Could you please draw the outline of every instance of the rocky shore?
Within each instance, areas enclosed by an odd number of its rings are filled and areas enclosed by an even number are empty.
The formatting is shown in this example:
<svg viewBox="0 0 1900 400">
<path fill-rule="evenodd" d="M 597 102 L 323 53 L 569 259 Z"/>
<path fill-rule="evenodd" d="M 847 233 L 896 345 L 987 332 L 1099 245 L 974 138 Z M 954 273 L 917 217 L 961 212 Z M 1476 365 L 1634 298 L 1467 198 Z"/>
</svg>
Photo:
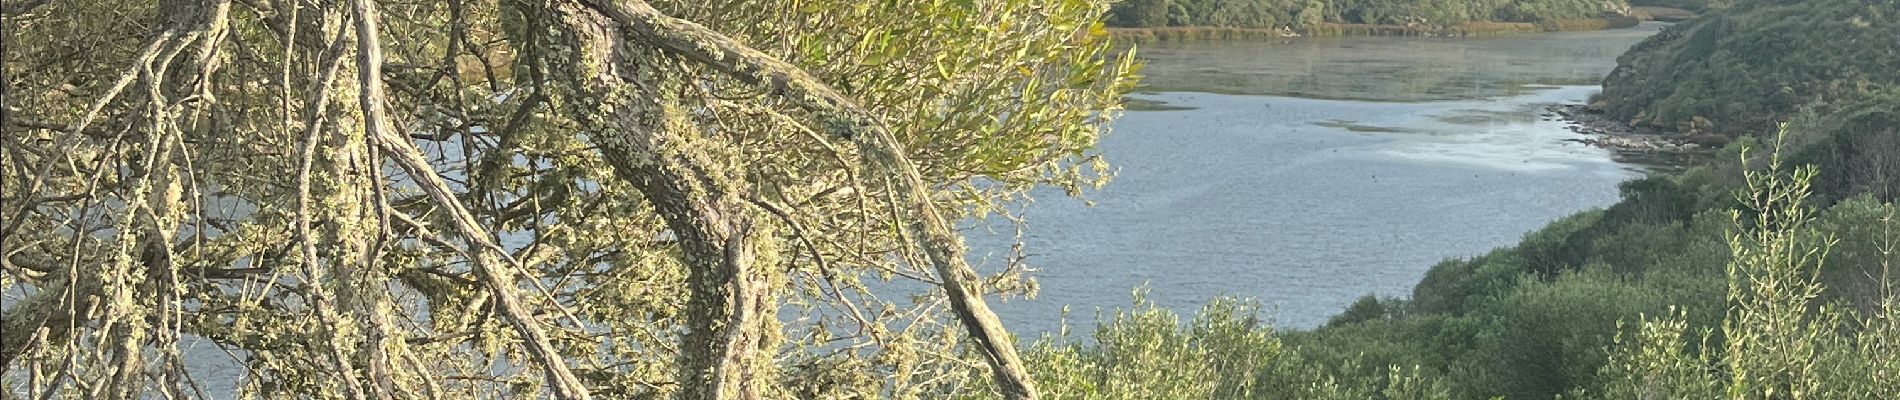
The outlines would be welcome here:
<svg viewBox="0 0 1900 400">
<path fill-rule="evenodd" d="M 1693 136 L 1676 134 L 1649 127 L 1636 126 L 1611 118 L 1599 109 L 1580 104 L 1561 104 L 1547 107 L 1544 117 L 1548 119 L 1560 119 L 1566 122 L 1569 130 L 1580 134 L 1585 137 L 1565 140 L 1591 146 L 1613 150 L 1626 161 L 1647 164 L 1679 166 L 1689 164 L 1695 159 L 1710 155 L 1726 143 L 1727 138 L 1714 135 L 1699 135 Z"/>
</svg>

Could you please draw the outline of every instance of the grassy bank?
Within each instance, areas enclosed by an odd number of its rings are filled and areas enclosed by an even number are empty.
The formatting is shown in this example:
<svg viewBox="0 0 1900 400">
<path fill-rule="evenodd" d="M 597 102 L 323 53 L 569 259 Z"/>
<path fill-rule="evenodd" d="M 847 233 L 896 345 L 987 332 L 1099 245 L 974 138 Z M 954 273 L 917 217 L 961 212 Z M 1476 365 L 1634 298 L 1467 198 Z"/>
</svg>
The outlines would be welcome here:
<svg viewBox="0 0 1900 400">
<path fill-rule="evenodd" d="M 1144 43 L 1162 41 L 1192 41 L 1276 39 L 1297 36 L 1295 31 L 1280 29 L 1212 27 L 1160 27 L 1156 28 L 1107 28 L 1111 36 L 1116 43 Z"/>
<path fill-rule="evenodd" d="M 1324 23 L 1301 29 L 1289 29 L 1204 27 L 1109 28 L 1110 35 L 1118 42 L 1142 43 L 1164 41 L 1254 40 L 1307 36 L 1331 37 L 1344 36 L 1413 36 L 1458 37 L 1483 36 L 1539 32 L 1600 30 L 1633 26 L 1639 22 L 1636 17 L 1618 17 L 1554 20 L 1539 22 L 1505 22 L 1475 21 L 1452 26 Z"/>
</svg>

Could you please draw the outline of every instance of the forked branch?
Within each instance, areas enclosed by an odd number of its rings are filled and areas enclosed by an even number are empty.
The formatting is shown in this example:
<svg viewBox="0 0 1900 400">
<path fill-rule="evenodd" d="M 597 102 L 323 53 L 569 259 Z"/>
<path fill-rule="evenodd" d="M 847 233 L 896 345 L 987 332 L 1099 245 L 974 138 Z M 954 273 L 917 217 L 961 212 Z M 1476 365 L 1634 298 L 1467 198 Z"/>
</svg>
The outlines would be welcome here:
<svg viewBox="0 0 1900 400">
<path fill-rule="evenodd" d="M 766 87 L 777 96 L 796 103 L 814 113 L 831 135 L 856 142 L 867 170 L 882 170 L 899 201 L 915 210 L 907 228 L 922 239 L 925 254 L 944 281 L 943 286 L 960 321 L 984 353 L 1005 396 L 1012 399 L 1035 399 L 1035 386 L 999 318 L 987 306 L 976 283 L 977 272 L 967 263 L 961 241 L 939 212 L 918 169 L 894 134 L 873 114 L 802 69 L 693 22 L 667 16 L 643 1 L 564 0 L 590 8 L 612 20 L 628 37 L 671 54 L 697 62 L 741 80 Z"/>
</svg>

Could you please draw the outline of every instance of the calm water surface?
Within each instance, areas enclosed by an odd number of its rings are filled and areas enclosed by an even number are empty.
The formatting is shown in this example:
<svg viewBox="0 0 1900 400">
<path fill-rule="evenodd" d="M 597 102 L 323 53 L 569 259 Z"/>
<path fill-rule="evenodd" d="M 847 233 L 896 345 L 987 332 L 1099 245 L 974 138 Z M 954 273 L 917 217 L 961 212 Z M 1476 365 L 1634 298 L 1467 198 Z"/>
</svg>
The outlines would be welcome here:
<svg viewBox="0 0 1900 400">
<path fill-rule="evenodd" d="M 1577 136 L 1541 111 L 1546 104 L 1585 102 L 1618 54 L 1659 27 L 1648 25 L 1622 30 L 1521 35 L 1495 38 L 1348 38 L 1146 45 L 1139 52 L 1147 59 L 1148 91 L 1135 96 L 1139 107 L 1164 110 L 1127 112 L 1100 147 L 1119 173 L 1105 189 L 1085 194 L 1094 207 L 1049 191 L 1027 206 L 1026 247 L 1042 292 L 1035 300 L 1014 299 L 995 305 L 1013 332 L 1031 337 L 1058 329 L 1062 308 L 1069 305 L 1071 326 L 1088 327 L 1096 311 L 1129 306 L 1133 287 L 1148 286 L 1150 302 L 1189 315 L 1213 296 L 1254 297 L 1269 306 L 1278 327 L 1314 328 L 1361 295 L 1406 296 L 1428 268 L 1443 259 L 1469 256 L 1516 243 L 1524 234 L 1558 218 L 1615 202 L 1617 183 L 1641 176 L 1640 168 L 1613 162 L 1610 152 L 1564 141 Z M 1000 259 L 1008 249 L 1010 231 L 975 225 L 970 231 L 974 259 Z"/>
</svg>

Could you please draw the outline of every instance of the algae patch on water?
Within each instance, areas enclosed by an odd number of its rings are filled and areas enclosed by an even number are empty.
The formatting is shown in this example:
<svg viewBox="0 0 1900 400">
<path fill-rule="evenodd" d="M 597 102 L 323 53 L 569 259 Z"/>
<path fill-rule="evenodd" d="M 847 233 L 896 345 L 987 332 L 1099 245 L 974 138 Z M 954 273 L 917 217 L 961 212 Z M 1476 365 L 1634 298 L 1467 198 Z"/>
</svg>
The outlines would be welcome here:
<svg viewBox="0 0 1900 400">
<path fill-rule="evenodd" d="M 1505 110 L 1465 109 L 1454 110 L 1448 113 L 1434 116 L 1433 118 L 1444 123 L 1469 126 L 1477 126 L 1516 123 L 1526 123 L 1533 122 L 1542 117 L 1541 113 L 1536 109 L 1542 105 L 1526 105 L 1528 106 Z"/>
<path fill-rule="evenodd" d="M 1162 101 L 1146 99 L 1132 98 L 1124 98 L 1123 103 L 1126 110 L 1133 111 L 1169 111 L 1192 110 L 1197 108 L 1193 107 L 1175 105 Z"/>
<path fill-rule="evenodd" d="M 1405 133 L 1416 132 L 1416 130 L 1404 128 L 1385 127 L 1368 125 L 1361 124 L 1355 121 L 1339 119 L 1331 119 L 1326 121 L 1312 122 L 1313 125 L 1332 128 L 1343 129 L 1353 132 L 1368 133 Z"/>
</svg>

